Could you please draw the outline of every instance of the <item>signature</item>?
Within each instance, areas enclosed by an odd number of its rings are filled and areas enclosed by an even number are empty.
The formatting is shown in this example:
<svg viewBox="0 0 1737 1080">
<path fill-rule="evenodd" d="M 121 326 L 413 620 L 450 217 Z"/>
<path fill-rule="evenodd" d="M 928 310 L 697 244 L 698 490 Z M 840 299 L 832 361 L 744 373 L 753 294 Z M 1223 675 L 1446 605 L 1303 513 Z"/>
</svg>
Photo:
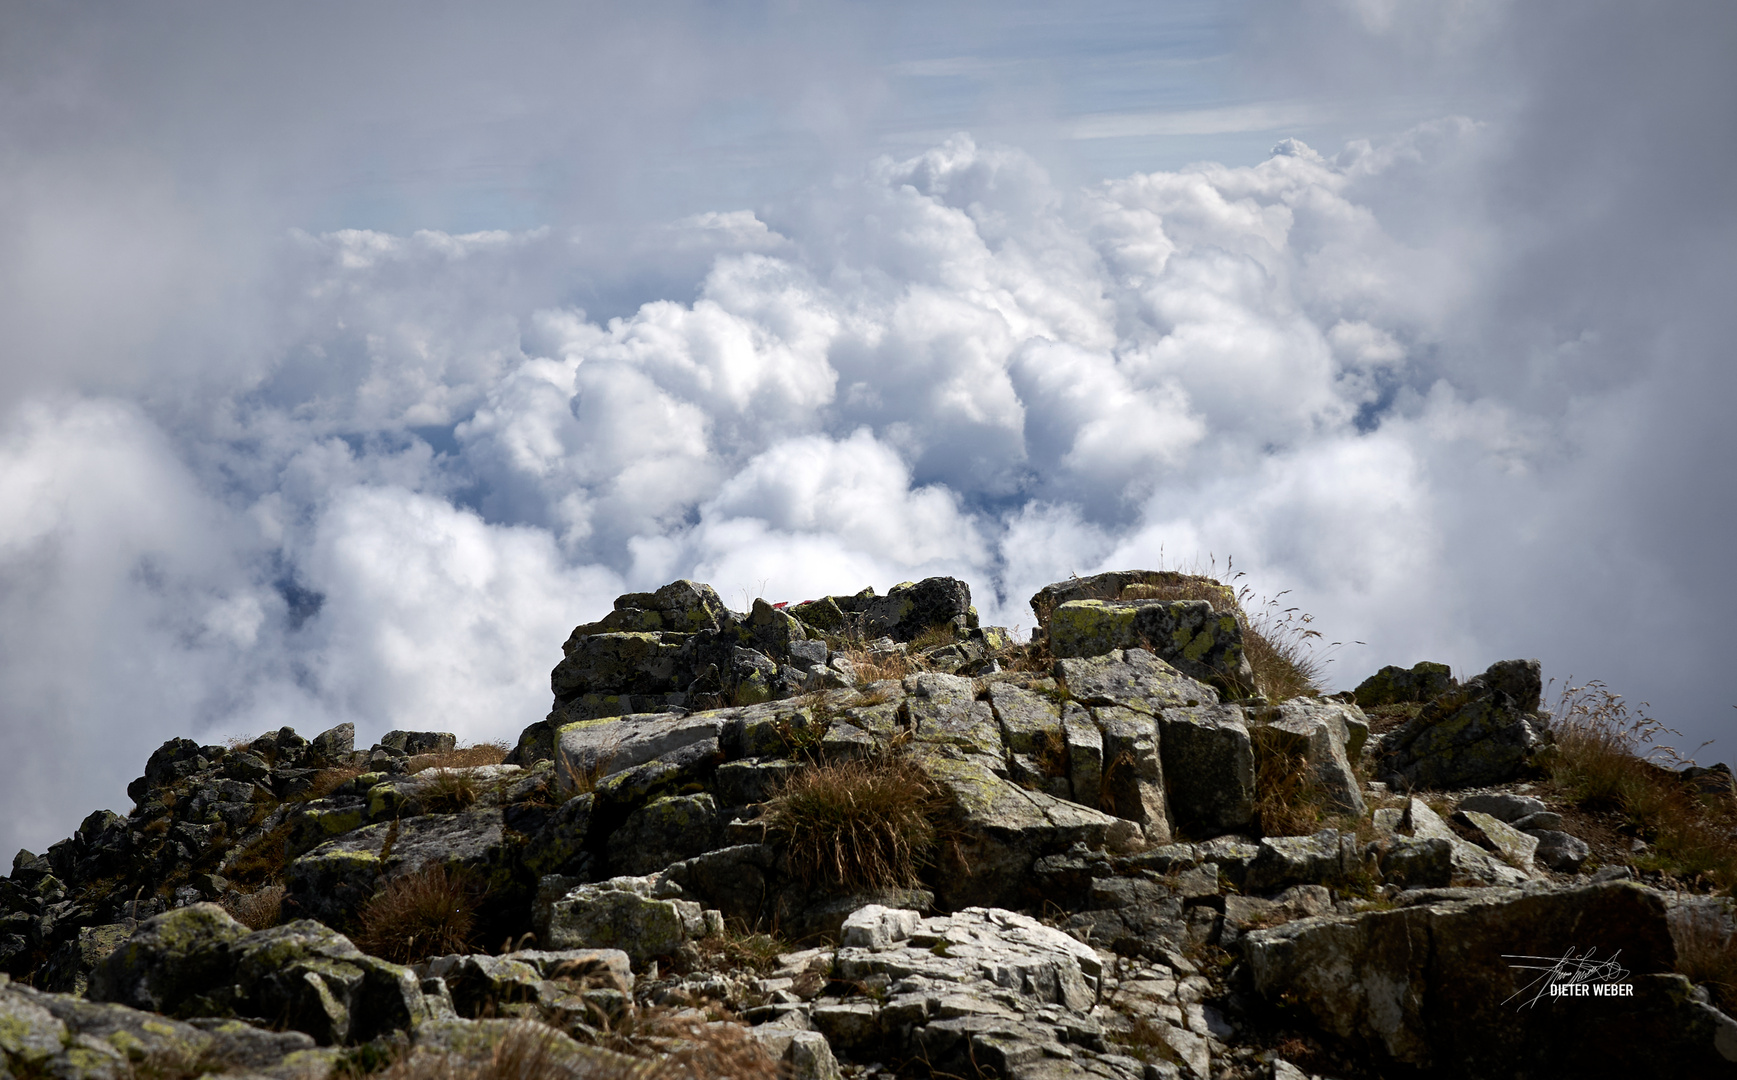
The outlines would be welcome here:
<svg viewBox="0 0 1737 1080">
<path fill-rule="evenodd" d="M 1606 959 L 1597 959 L 1595 947 L 1581 952 L 1571 948 L 1560 958 L 1504 954 L 1504 958 L 1514 969 L 1539 972 L 1503 1004 L 1531 995 L 1518 1007 L 1531 1007 L 1544 998 L 1581 997 L 1632 997 L 1633 985 L 1626 982 L 1629 972 L 1618 964 L 1619 950 Z"/>
</svg>

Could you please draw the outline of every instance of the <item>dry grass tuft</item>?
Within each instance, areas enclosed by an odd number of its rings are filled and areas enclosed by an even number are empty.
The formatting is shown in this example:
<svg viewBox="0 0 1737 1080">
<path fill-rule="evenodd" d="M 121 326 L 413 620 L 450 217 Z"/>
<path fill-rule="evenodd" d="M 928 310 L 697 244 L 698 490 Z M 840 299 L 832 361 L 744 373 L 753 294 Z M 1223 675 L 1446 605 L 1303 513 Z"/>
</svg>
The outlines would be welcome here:
<svg viewBox="0 0 1737 1080">
<path fill-rule="evenodd" d="M 244 885 L 259 886 L 276 883 L 288 861 L 291 830 L 287 824 L 281 824 L 257 838 L 240 851 L 224 869 L 224 875 L 231 880 Z"/>
<path fill-rule="evenodd" d="M 1313 650 L 1322 635 L 1311 627 L 1313 616 L 1295 607 L 1281 607 L 1283 593 L 1256 608 L 1256 616 L 1246 614 L 1253 599 L 1252 592 L 1245 586 L 1239 594 L 1238 618 L 1243 630 L 1244 652 L 1254 672 L 1257 693 L 1276 703 L 1300 696 L 1319 696 L 1326 661 Z"/>
<path fill-rule="evenodd" d="M 278 925 L 282 917 L 282 905 L 286 891 L 283 885 L 266 886 L 247 894 L 231 894 L 224 898 L 222 905 L 233 917 L 251 930 L 258 931 Z"/>
<path fill-rule="evenodd" d="M 1106 1038 L 1130 1056 L 1147 1063 L 1160 1062 L 1180 1063 L 1180 1057 L 1164 1038 L 1164 1026 L 1155 1023 L 1145 1016 L 1135 1016 L 1126 1031 L 1106 1034 Z"/>
<path fill-rule="evenodd" d="M 1671 768 L 1688 762 L 1675 748 L 1657 741 L 1663 736 L 1680 734 L 1645 714 L 1645 703 L 1632 711 L 1621 697 L 1597 681 L 1565 688 L 1552 711 L 1555 748 L 1548 765 L 1552 781 L 1572 803 L 1589 810 L 1616 810 L 1625 818 L 1627 830 L 1649 842 L 1650 850 L 1634 860 L 1641 869 L 1658 871 L 1687 882 L 1699 881 L 1728 890 L 1737 885 L 1737 797 L 1729 793 L 1699 793 L 1681 782 Z"/>
<path fill-rule="evenodd" d="M 359 914 L 360 929 L 354 940 L 363 951 L 399 963 L 412 963 L 428 957 L 468 951 L 479 897 L 464 875 L 441 864 L 433 864 L 392 880 L 363 906 Z"/>
<path fill-rule="evenodd" d="M 747 932 L 738 926 L 727 926 L 724 934 L 703 938 L 696 945 L 707 960 L 707 970 L 732 971 L 746 971 L 760 974 L 778 968 L 780 955 L 790 952 L 794 948 L 790 943 L 772 934 Z"/>
<path fill-rule="evenodd" d="M 446 753 L 416 755 L 407 762 L 409 773 L 413 774 L 428 769 L 457 769 L 501 764 L 512 749 L 504 742 L 486 742 L 460 747 Z"/>
<path fill-rule="evenodd" d="M 425 813 L 458 813 L 474 805 L 480 797 L 479 787 L 474 778 L 467 774 L 443 768 L 435 771 L 432 777 L 417 793 L 417 799 Z"/>
<path fill-rule="evenodd" d="M 557 768 L 561 776 L 563 789 L 578 794 L 593 793 L 602 778 L 608 773 L 609 767 L 619 752 L 619 744 L 612 742 L 581 762 L 576 762 L 565 755 L 557 754 Z"/>
<path fill-rule="evenodd" d="M 945 804 L 940 791 L 912 762 L 893 754 L 875 758 L 813 765 L 794 774 L 768 803 L 760 818 L 768 833 L 786 844 L 793 872 L 806 881 L 824 881 L 853 890 L 916 886 L 919 868 L 930 861 L 937 842 L 937 822 Z"/>
<path fill-rule="evenodd" d="M 1070 757 L 1065 733 L 1059 726 L 1045 729 L 1039 738 L 1035 762 L 1042 775 L 1053 778 L 1066 777 L 1070 775 Z"/>
<path fill-rule="evenodd" d="M 958 639 L 958 631 L 953 623 L 947 622 L 933 626 L 913 636 L 907 644 L 908 652 L 921 652 L 955 643 Z"/>
<path fill-rule="evenodd" d="M 1304 756 L 1286 749 L 1272 731 L 1260 725 L 1253 725 L 1250 730 L 1255 758 L 1255 812 L 1257 825 L 1262 836 L 1291 836 L 1310 835 L 1322 828 L 1329 814 L 1326 797 Z"/>
<path fill-rule="evenodd" d="M 359 767 L 343 766 L 324 769 L 315 775 L 305 796 L 308 801 L 325 798 L 362 773 L 363 769 Z"/>
<path fill-rule="evenodd" d="M 893 652 L 884 654 L 877 658 L 860 644 L 851 644 L 840 650 L 855 670 L 857 686 L 862 687 L 884 680 L 899 680 L 922 669 L 920 662 L 904 654 Z"/>
<path fill-rule="evenodd" d="M 753 1038 L 746 1027 L 729 1021 L 703 1023 L 697 1020 L 669 1021 L 667 1038 L 679 1039 L 679 1045 L 659 1061 L 648 1075 L 655 1080 L 716 1080 L 723 1077 L 732 1080 L 778 1080 L 781 1071 L 778 1062 L 766 1047 Z"/>
</svg>

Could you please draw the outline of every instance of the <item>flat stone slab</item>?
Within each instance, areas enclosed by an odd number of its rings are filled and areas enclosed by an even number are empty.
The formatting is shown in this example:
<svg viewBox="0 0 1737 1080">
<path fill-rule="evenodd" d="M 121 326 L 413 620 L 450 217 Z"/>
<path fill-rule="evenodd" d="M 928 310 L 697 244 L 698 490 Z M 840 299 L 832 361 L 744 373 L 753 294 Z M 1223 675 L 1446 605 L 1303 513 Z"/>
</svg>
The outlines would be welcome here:
<svg viewBox="0 0 1737 1080">
<path fill-rule="evenodd" d="M 888 941 L 885 945 L 839 948 L 834 967 L 842 978 L 861 980 L 877 973 L 896 981 L 914 976 L 960 987 L 966 993 L 974 985 L 1014 992 L 1038 1003 L 1053 1003 L 1078 1013 L 1090 1010 L 1096 999 L 1096 983 L 1103 970 L 1096 951 L 1064 933 L 1026 916 L 997 908 L 968 908 L 953 914 L 922 919 L 912 926 L 897 913 L 867 909 L 853 914 L 846 924 L 874 924 L 874 937 Z"/>
<path fill-rule="evenodd" d="M 556 736 L 557 778 L 563 793 L 576 793 L 579 777 L 602 777 L 627 770 L 696 743 L 718 741 L 735 715 L 727 709 L 684 716 L 665 713 L 650 713 L 575 722 L 562 727 Z"/>
</svg>

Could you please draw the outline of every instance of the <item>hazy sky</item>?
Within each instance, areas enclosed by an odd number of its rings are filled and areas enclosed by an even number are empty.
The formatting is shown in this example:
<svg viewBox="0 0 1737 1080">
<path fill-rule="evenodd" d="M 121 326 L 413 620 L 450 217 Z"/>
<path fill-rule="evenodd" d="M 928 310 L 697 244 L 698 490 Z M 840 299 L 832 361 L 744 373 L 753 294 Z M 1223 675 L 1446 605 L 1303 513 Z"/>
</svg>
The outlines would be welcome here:
<svg viewBox="0 0 1737 1080">
<path fill-rule="evenodd" d="M 1731 761 L 1732 559 L 1737 230 L 1737 7 L 1719 1 L 1524 5 L 1492 0 L 1096 4 L 767 4 L 93 3 L 0 0 L 0 736 L 0 842 L 41 850 L 99 805 L 127 810 L 124 786 L 159 742 L 355 721 L 364 742 L 396 726 L 508 739 L 545 713 L 561 640 L 622 592 L 696 576 L 739 606 L 949 573 L 968 579 L 986 619 L 1030 628 L 1030 593 L 1068 572 L 1234 562 L 1249 586 L 1307 610 L 1332 641 L 1332 681 L 1348 687 L 1383 664 L 1439 659 L 1470 676 L 1497 659 L 1534 655 L 1557 680 L 1599 678 Z"/>
</svg>

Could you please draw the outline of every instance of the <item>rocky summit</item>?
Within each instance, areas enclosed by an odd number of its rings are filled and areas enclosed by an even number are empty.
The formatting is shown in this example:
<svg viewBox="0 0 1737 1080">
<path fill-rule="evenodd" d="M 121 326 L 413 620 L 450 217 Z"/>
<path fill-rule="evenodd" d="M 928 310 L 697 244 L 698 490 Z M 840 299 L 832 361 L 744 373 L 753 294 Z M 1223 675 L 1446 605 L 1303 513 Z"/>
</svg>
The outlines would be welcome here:
<svg viewBox="0 0 1737 1080">
<path fill-rule="evenodd" d="M 1571 795 L 1559 777 L 1582 729 L 1543 711 L 1538 662 L 1509 659 L 1462 683 L 1442 664 L 1384 668 L 1350 693 L 1322 694 L 1214 580 L 1169 572 L 1130 571 L 1054 583 L 1031 600 L 1039 625 L 1029 643 L 980 622 L 965 583 L 945 578 L 736 612 L 695 581 L 629 595 L 569 637 L 551 677 L 552 707 L 511 745 L 459 747 L 449 733 L 397 730 L 360 749 L 348 724 L 306 738 L 290 729 L 223 746 L 165 742 L 129 789 L 131 814 L 98 811 L 45 853 L 18 852 L 0 895 L 0 1077 L 32 1077 L 774 1077 L 1160 1078 L 1737 1076 L 1737 1023 L 1726 1014 L 1737 969 L 1728 880 L 1653 858 L 1635 820 Z M 1650 778 L 1718 822 L 1732 785 L 1723 766 Z"/>
</svg>

